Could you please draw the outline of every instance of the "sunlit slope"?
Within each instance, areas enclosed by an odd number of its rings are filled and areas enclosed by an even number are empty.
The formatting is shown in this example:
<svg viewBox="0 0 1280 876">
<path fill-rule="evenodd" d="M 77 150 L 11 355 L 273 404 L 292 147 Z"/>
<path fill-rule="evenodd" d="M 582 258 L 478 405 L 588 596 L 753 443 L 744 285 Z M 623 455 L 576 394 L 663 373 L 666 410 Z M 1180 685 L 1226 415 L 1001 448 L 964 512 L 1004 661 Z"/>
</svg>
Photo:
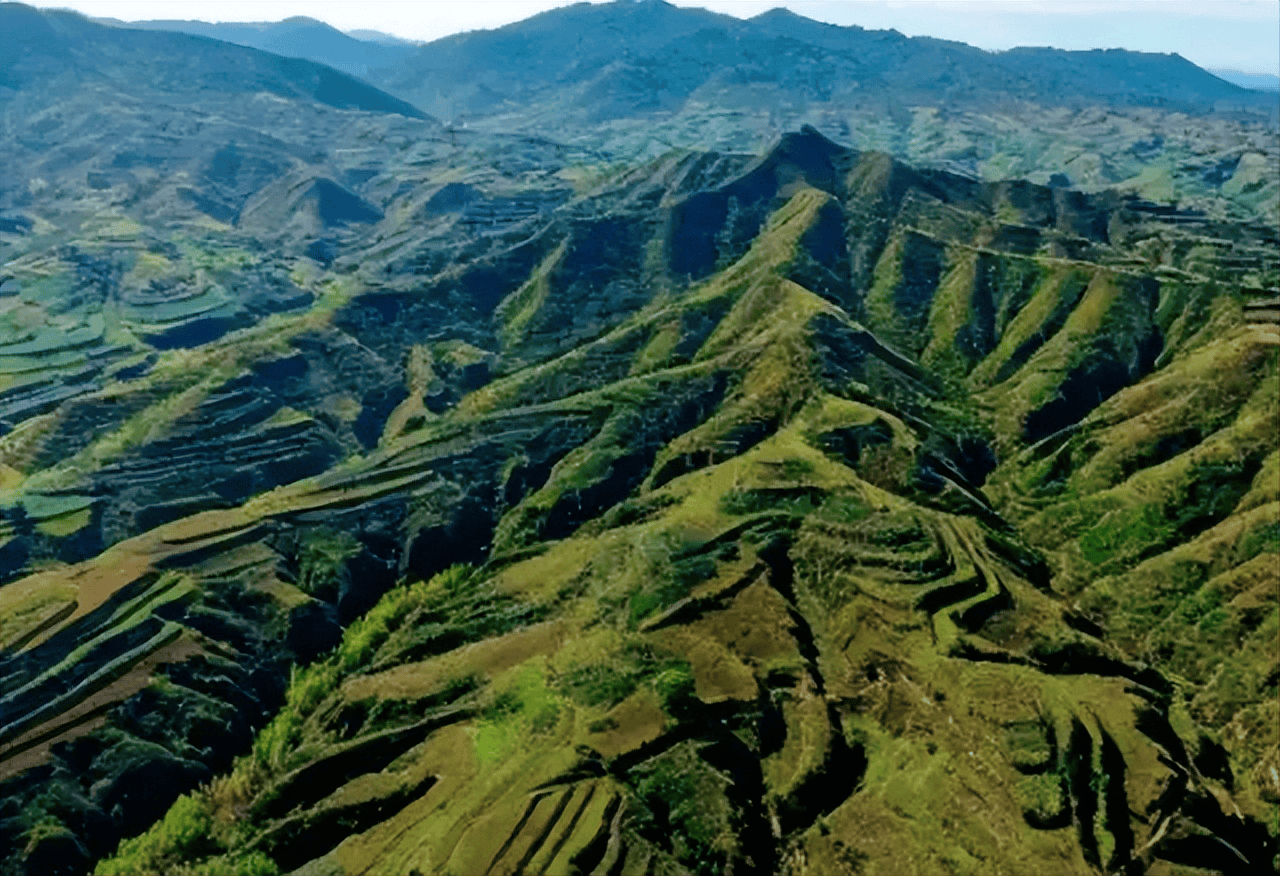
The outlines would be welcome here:
<svg viewBox="0 0 1280 876">
<path fill-rule="evenodd" d="M 473 268 L 440 277 L 436 294 L 490 301 L 488 316 L 414 354 L 413 329 L 360 317 L 378 301 L 414 302 L 407 289 L 358 294 L 334 313 L 333 325 L 401 364 L 406 393 L 371 448 L 314 476 L 123 540 L 96 559 L 19 580 L 0 591 L 13 607 L 3 693 L 10 704 L 68 671 L 103 691 L 103 724 L 80 724 L 72 696 L 25 720 L 24 762 L 13 768 L 4 825 L 23 850 L 16 865 L 96 859 L 115 836 L 135 834 L 162 804 L 92 833 L 73 821 L 71 800 L 101 798 L 77 777 L 107 773 L 127 736 L 121 714 L 161 715 L 141 694 L 113 689 L 74 646 L 94 636 L 153 698 L 180 665 L 162 649 L 186 640 L 246 663 L 169 603 L 223 595 L 220 618 L 244 617 L 246 593 L 263 614 L 346 630 L 340 646 L 294 676 L 282 709 L 228 774 L 223 760 L 163 786 L 168 798 L 193 793 L 99 872 L 147 872 L 412 872 L 763 872 L 1174 872 L 1174 864 L 1267 871 L 1275 851 L 1274 739 L 1263 720 L 1275 669 L 1261 644 L 1276 621 L 1276 596 L 1264 570 L 1276 554 L 1275 437 L 1275 329 L 1247 321 L 1240 286 L 1209 276 L 1216 263 L 1202 253 L 1154 265 L 1129 256 L 1147 239 L 1175 252 L 1188 227 L 1139 217 L 1126 206 L 918 173 L 878 155 L 849 153 L 807 131 L 699 186 L 693 157 L 603 182 L 584 204 L 611 204 L 603 239 L 586 218 L 551 227 L 530 252 L 500 250 Z M 434 375 L 485 354 L 492 370 L 442 405 Z M 130 618 L 171 618 L 176 639 L 134 639 Z M 260 648 L 281 657 L 299 645 L 279 622 Z M 1243 229 L 1241 246 L 1265 255 L 1272 242 Z M 1217 373 L 1231 376 L 1199 405 L 1190 400 Z M 1251 270 L 1269 284 L 1275 263 L 1259 256 Z"/>
<path fill-rule="evenodd" d="M 461 33 L 425 44 L 384 69 L 372 71 L 370 80 L 460 128 L 515 131 L 552 136 L 630 158 L 649 158 L 676 147 L 756 151 L 784 132 L 810 123 L 858 149 L 880 150 L 917 165 L 947 168 L 989 181 L 1028 178 L 1038 183 L 1096 191 L 1108 189 L 1198 209 L 1275 222 L 1280 213 L 1276 101 L 1260 92 L 1235 87 L 1178 56 L 1117 50 L 1078 51 L 1027 47 L 992 53 L 961 43 L 817 22 L 780 7 L 745 20 L 700 9 L 647 1 L 567 5 L 497 29 Z"/>
</svg>

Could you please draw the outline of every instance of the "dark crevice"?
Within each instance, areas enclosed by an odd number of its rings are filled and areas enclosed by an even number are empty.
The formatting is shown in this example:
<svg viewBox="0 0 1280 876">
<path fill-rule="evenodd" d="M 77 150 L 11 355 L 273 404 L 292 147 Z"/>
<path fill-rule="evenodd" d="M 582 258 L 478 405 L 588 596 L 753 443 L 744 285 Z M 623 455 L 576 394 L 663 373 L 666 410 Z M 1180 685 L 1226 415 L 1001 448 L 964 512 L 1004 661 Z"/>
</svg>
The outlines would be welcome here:
<svg viewBox="0 0 1280 876">
<path fill-rule="evenodd" d="M 1017 347 L 1001 367 L 993 379 L 993 384 L 999 384 L 1011 377 L 1020 368 L 1029 361 L 1033 354 L 1060 330 L 1082 297 L 1089 284 L 1089 277 L 1085 275 L 1073 274 L 1063 281 L 1064 288 L 1060 291 L 1058 303 L 1049 317 L 1032 336 Z"/>
<path fill-rule="evenodd" d="M 757 702 L 758 716 L 756 726 L 756 733 L 759 745 L 758 757 L 762 760 L 782 750 L 787 736 L 787 728 L 784 714 L 779 703 L 780 699 L 786 696 L 786 690 L 778 691 L 772 690 L 765 683 L 759 683 Z M 789 677 L 786 681 L 791 682 Z"/>
<path fill-rule="evenodd" d="M 1168 697 L 1172 691 L 1172 684 L 1153 668 L 1141 668 L 1104 653 L 1096 642 L 1078 641 L 1052 645 L 1040 643 L 1031 649 L 1031 658 L 1043 671 L 1057 675 L 1089 674 L 1125 678 L 1161 697 Z"/>
<path fill-rule="evenodd" d="M 1135 839 L 1129 815 L 1130 808 L 1125 788 L 1126 763 L 1123 754 L 1111 736 L 1099 724 L 1099 766 L 1105 783 L 1103 790 L 1103 824 L 1114 840 L 1114 850 L 1107 865 L 1109 870 L 1122 872 L 1127 874 L 1135 872 L 1137 862 L 1132 860 Z"/>
<path fill-rule="evenodd" d="M 1098 810 L 1098 793 L 1094 786 L 1094 776 L 1092 760 L 1093 752 L 1092 738 L 1085 726 L 1073 716 L 1064 760 L 1072 817 L 1083 856 L 1086 862 L 1096 869 L 1101 869 L 1102 863 L 1094 828 Z"/>
<path fill-rule="evenodd" d="M 735 866 L 735 872 L 765 874 L 774 873 L 777 853 L 764 800 L 764 783 L 759 759 L 738 736 L 722 730 L 715 741 L 698 752 L 708 764 L 730 777 L 731 783 L 727 792 L 738 813 L 737 833 L 743 856 L 752 865 L 739 871 Z"/>
<path fill-rule="evenodd" d="M 537 808 L 551 791 L 534 792 L 529 796 L 519 818 L 496 853 L 492 856 L 491 861 L 495 863 L 499 862 L 519 836 L 522 829 L 530 819 Z M 519 868 L 514 872 L 520 872 Z"/>
<path fill-rule="evenodd" d="M 470 717 L 471 711 L 459 708 L 444 709 L 412 725 L 379 732 L 338 746 L 326 755 L 317 758 L 281 778 L 263 792 L 253 805 L 254 812 L 262 817 L 278 817 L 293 809 L 315 803 L 358 776 L 381 770 L 402 754 L 425 739 L 438 728 Z"/>
<path fill-rule="evenodd" d="M 588 843 L 571 858 L 570 865 L 577 873 L 598 873 L 608 853 L 615 820 L 621 813 L 624 799 L 620 796 L 613 799 L 606 808 L 602 817 L 600 828 Z M 619 856 L 614 869 L 607 876 L 614 876 L 614 871 L 623 863 L 623 857 Z"/>
<path fill-rule="evenodd" d="M 981 629 L 989 620 L 999 613 L 1012 610 L 1015 606 L 1015 601 L 1011 593 L 1001 582 L 996 581 L 997 592 L 989 597 L 972 604 L 962 611 L 953 613 L 952 618 L 958 626 L 967 632 L 974 633 Z"/>
<path fill-rule="evenodd" d="M 821 766 L 806 776 L 778 808 L 779 823 L 784 836 L 791 836 L 805 831 L 822 817 L 831 813 L 853 795 L 865 775 L 868 762 L 863 746 L 850 747 L 843 736 L 839 716 L 833 704 L 828 703 L 826 712 L 830 734 L 830 747 Z"/>
<path fill-rule="evenodd" d="M 987 589 L 986 575 L 980 570 L 973 576 L 950 584 L 946 584 L 926 591 L 916 601 L 914 607 L 931 615 L 935 614 L 949 606 L 954 605 L 977 596 Z"/>
<path fill-rule="evenodd" d="M 599 789 L 599 785 L 592 785 L 585 796 L 581 800 L 561 832 L 560 836 L 545 857 L 545 861 L 554 861 L 573 834 L 584 813 L 586 812 Z M 516 872 L 523 872 L 523 868 L 527 863 L 527 859 Z M 607 816 L 602 819 L 602 823 L 607 824 L 609 820 Z"/>
<path fill-rule="evenodd" d="M 800 653 L 805 662 L 818 695 L 825 695 L 825 684 L 818 667 L 820 654 L 812 628 L 797 607 L 795 588 L 795 567 L 789 553 L 792 539 L 777 535 L 758 550 L 759 555 L 769 566 L 769 583 L 785 598 L 788 615 L 794 625 L 793 632 Z"/>
<path fill-rule="evenodd" d="M 527 872 L 527 867 L 533 856 L 541 850 L 548 837 L 559 821 L 573 796 L 572 790 L 564 790 L 560 795 L 550 816 L 545 822 L 539 834 L 529 846 L 525 853 L 516 864 L 512 872 L 519 874 Z M 511 840 L 517 839 L 520 831 L 519 827 L 511 832 Z M 500 861 L 505 852 L 505 848 L 502 853 L 496 855 L 493 859 L 495 863 Z"/>
</svg>

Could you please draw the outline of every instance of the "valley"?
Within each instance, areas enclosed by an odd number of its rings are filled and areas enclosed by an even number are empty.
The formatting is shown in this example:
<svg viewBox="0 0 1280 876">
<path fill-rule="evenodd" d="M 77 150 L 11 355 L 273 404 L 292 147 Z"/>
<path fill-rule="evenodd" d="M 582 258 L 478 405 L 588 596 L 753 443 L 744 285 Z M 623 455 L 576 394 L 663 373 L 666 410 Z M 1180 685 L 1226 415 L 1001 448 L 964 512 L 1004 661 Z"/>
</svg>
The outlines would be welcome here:
<svg viewBox="0 0 1280 876">
<path fill-rule="evenodd" d="M 1280 538 L 1280 244 L 1265 136 L 1251 202 L 1228 176 L 1175 203 L 1138 187 L 1049 183 L 1045 153 L 990 180 L 806 110 L 734 134 L 662 149 L 626 145 L 651 115 L 539 117 L 564 95 L 541 87 L 465 128 L 420 93 L 385 92 L 326 67 L 180 34 L 117 30 L 8 4 L 0 18 L 42 48 L 0 56 L 8 170 L 0 199 L 0 874 L 809 873 L 1268 873 L 1276 867 L 1280 732 L 1276 719 Z M 112 52 L 145 52 L 156 71 L 180 61 L 211 45 L 205 84 L 111 78 Z M 1199 130 L 1240 137 L 1267 119 L 1208 110 Z M 51 57 L 76 57 L 55 94 L 20 84 Z M 723 98 L 685 101 L 670 124 L 683 125 Z M 1163 111 L 1131 106 L 1107 112 L 1170 124 Z"/>
</svg>

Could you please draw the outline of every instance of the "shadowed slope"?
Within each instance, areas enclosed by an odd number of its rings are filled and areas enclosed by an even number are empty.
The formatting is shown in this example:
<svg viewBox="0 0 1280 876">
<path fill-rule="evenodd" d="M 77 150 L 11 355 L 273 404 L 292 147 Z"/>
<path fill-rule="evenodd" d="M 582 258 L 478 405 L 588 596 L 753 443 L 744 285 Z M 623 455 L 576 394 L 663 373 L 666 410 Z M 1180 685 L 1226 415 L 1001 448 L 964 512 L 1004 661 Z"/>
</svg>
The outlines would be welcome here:
<svg viewBox="0 0 1280 876">
<path fill-rule="evenodd" d="M 101 726 L 82 722 L 74 697 L 51 698 L 23 752 L 47 745 L 47 772 L 14 769 L 4 822 L 27 868 L 92 835 L 81 862 L 138 822 L 82 833 L 84 793 L 55 729 L 88 750 L 132 731 L 118 715 L 155 713 L 136 692 L 106 688 L 107 665 L 139 666 L 165 621 L 253 655 L 232 633 L 246 607 L 220 607 L 221 626 L 171 608 L 170 594 L 262 594 L 259 611 L 346 625 L 342 644 L 293 676 L 284 706 L 229 774 L 183 773 L 164 793 L 193 795 L 98 870 L 125 874 L 200 863 L 317 873 L 564 872 L 653 867 L 671 872 L 937 872 L 979 866 L 1018 872 L 1161 871 L 1167 862 L 1200 864 L 1217 836 L 1261 873 L 1275 856 L 1274 793 L 1256 764 L 1276 750 L 1258 723 L 1271 676 L 1258 648 L 1277 609 L 1254 575 L 1273 553 L 1275 434 L 1275 331 L 1248 321 L 1228 267 L 1274 282 L 1269 230 L 1222 224 L 1238 263 L 1196 246 L 1208 226 L 1141 204 L 915 171 L 878 154 L 848 152 L 807 129 L 754 162 L 683 155 L 610 179 L 550 212 L 536 234 L 474 235 L 468 260 L 453 266 L 424 244 L 396 258 L 443 266 L 409 289 L 377 288 L 332 310 L 332 324 L 398 367 L 404 393 L 361 454 L 228 509 L 183 518 L 121 541 L 101 556 L 6 585 L 14 658 L 3 683 L 13 701 L 85 677 L 121 706 Z M 1219 599 L 1217 651 L 1180 648 L 1176 632 L 1195 609 L 1157 587 L 1158 565 L 1189 562 L 1185 599 Z M 1177 411 L 1204 373 L 1236 374 L 1212 406 Z M 265 656 L 308 641 L 303 627 L 259 646 Z M 183 839 L 186 819 L 205 825 L 202 844 Z"/>
</svg>

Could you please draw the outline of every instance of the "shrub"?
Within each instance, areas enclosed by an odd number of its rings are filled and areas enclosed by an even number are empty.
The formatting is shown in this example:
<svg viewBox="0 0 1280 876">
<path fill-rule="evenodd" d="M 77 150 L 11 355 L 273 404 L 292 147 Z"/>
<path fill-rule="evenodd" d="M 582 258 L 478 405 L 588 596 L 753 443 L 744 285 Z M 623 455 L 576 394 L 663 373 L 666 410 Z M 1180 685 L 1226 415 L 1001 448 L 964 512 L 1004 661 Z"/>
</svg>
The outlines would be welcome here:
<svg viewBox="0 0 1280 876">
<path fill-rule="evenodd" d="M 345 674 L 367 665 L 391 631 L 415 610 L 442 603 L 447 597 L 461 595 L 471 579 L 470 566 L 454 566 L 425 581 L 392 590 L 365 616 L 350 626 L 334 655 L 304 668 L 293 667 L 284 705 L 254 740 L 251 756 L 238 762 L 232 776 L 214 783 L 208 795 L 180 797 L 161 822 L 139 837 L 122 842 L 116 856 L 97 865 L 100 876 L 147 876 L 152 873 L 179 876 L 275 876 L 279 871 L 272 859 L 260 853 L 208 858 L 226 850 L 216 838 L 213 812 L 216 805 L 224 822 L 261 789 L 273 771 L 284 767 L 287 756 L 298 747 L 306 719 L 337 689 Z M 346 559 L 359 549 L 358 542 L 344 534 L 323 530 L 308 537 L 301 550 L 305 580 L 318 587 L 319 576 L 337 574 Z M 520 705 L 530 711 L 532 727 L 555 719 L 555 699 L 539 704 L 534 690 L 526 685 L 518 687 Z M 193 868 L 177 865 L 209 857 Z M 538 673 L 537 686 L 549 697 Z"/>
<path fill-rule="evenodd" d="M 304 592 L 321 599 L 332 599 L 336 596 L 346 574 L 346 562 L 361 552 L 360 542 L 348 533 L 324 528 L 307 531 L 303 536 L 298 555 L 299 566 L 298 585 Z"/>
<path fill-rule="evenodd" d="M 1055 771 L 1020 777 L 1017 781 L 1017 789 L 1025 810 L 1039 822 L 1050 822 L 1058 818 L 1066 802 L 1063 793 L 1062 777 Z"/>
<path fill-rule="evenodd" d="M 413 611 L 439 604 L 448 597 L 461 595 L 471 578 L 472 568 L 466 565 L 455 565 L 439 573 L 428 581 L 395 588 L 385 594 L 368 613 L 351 624 L 345 632 L 337 653 L 337 667 L 343 673 L 349 673 L 367 666 L 372 660 L 378 649 Z"/>
<path fill-rule="evenodd" d="M 1157 507 L 1150 505 L 1142 505 L 1110 513 L 1079 538 L 1079 547 L 1084 558 L 1094 565 L 1101 565 L 1127 548 L 1163 545 L 1169 538 L 1171 533 L 1164 516 Z"/>
<path fill-rule="evenodd" d="M 681 718 L 697 703 L 695 678 L 688 663 L 680 662 L 672 665 L 654 678 L 654 686 L 662 702 L 663 709 L 673 717 Z"/>
<path fill-rule="evenodd" d="M 143 876 L 170 872 L 172 862 L 187 858 L 198 857 L 220 850 L 211 838 L 212 819 L 208 802 L 200 796 L 186 795 L 177 800 L 162 820 L 140 836 L 122 841 L 115 856 L 99 863 L 95 871 L 98 876 Z"/>
<path fill-rule="evenodd" d="M 636 822 L 640 830 L 664 841 L 682 864 L 694 873 L 707 875 L 725 872 L 725 852 L 733 847 L 732 813 L 726 798 L 725 778 L 709 767 L 688 744 L 675 748 L 633 771 L 631 775 L 636 793 L 645 808 L 636 813 Z"/>
<path fill-rule="evenodd" d="M 263 852 L 253 852 L 247 855 L 220 857 L 209 859 L 183 871 L 181 876 L 235 876 L 279 876 L 281 871 L 274 861 Z"/>
<path fill-rule="evenodd" d="M 636 689 L 641 671 L 639 667 L 622 669 L 608 664 L 595 664 L 577 668 L 570 672 L 563 683 L 563 688 L 574 701 L 588 706 L 611 705 L 624 699 Z"/>
</svg>

